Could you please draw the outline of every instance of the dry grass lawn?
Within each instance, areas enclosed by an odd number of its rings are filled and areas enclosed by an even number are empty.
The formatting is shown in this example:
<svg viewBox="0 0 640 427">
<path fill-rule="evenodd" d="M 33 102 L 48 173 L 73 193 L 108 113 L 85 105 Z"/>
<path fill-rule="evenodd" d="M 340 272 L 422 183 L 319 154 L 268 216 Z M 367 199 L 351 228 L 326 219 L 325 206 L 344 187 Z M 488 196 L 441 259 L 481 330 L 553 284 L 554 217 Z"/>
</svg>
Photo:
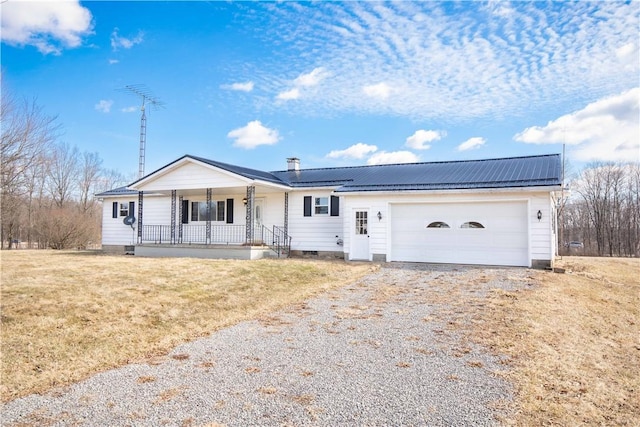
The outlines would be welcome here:
<svg viewBox="0 0 640 427">
<path fill-rule="evenodd" d="M 557 264 L 566 269 L 566 275 L 547 272 L 534 272 L 531 278 L 536 285 L 528 289 L 513 292 L 495 291 L 484 308 L 477 312 L 471 338 L 510 358 L 508 377 L 517 387 L 516 414 L 506 423 L 518 425 L 623 425 L 640 426 L 640 259 L 566 257 Z"/>
<path fill-rule="evenodd" d="M 0 399 L 5 401 L 29 394 L 42 392 L 78 381 L 100 371 L 163 354 L 178 344 L 211 333 L 216 330 L 243 320 L 256 318 L 282 307 L 300 302 L 319 292 L 351 282 L 372 271 L 376 267 L 368 264 L 293 259 L 248 261 L 181 259 L 158 259 L 103 255 L 95 252 L 23 251 L 2 251 L 1 255 L 1 333 L 2 351 Z"/>
</svg>

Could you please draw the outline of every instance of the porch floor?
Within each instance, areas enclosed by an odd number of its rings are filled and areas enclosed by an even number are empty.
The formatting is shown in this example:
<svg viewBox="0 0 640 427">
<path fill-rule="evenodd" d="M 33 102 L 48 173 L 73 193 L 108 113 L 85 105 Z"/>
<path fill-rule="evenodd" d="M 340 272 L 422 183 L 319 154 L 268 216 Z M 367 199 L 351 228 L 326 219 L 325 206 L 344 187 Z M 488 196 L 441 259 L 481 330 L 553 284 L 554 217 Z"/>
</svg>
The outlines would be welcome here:
<svg viewBox="0 0 640 427">
<path fill-rule="evenodd" d="M 212 259 L 228 259 L 251 260 L 272 257 L 278 257 L 278 254 L 267 246 L 232 245 L 174 244 L 136 244 L 134 250 L 134 256 L 151 257 L 182 257 Z"/>
</svg>

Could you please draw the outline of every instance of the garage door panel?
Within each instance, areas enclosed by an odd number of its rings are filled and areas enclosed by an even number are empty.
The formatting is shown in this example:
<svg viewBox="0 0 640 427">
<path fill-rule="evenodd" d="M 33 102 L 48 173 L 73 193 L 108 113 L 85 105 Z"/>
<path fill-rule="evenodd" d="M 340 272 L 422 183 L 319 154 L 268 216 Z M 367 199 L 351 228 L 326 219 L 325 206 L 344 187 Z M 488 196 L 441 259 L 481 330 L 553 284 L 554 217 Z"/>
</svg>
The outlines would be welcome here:
<svg viewBox="0 0 640 427">
<path fill-rule="evenodd" d="M 398 261 L 506 265 L 528 265 L 528 237 L 526 207 L 526 202 L 492 202 L 487 203 L 415 204 L 399 204 L 391 206 L 391 260 Z M 485 228 L 460 228 L 464 224 L 471 221 L 481 223 Z M 444 222 L 451 228 L 426 228 L 432 222 Z"/>
</svg>

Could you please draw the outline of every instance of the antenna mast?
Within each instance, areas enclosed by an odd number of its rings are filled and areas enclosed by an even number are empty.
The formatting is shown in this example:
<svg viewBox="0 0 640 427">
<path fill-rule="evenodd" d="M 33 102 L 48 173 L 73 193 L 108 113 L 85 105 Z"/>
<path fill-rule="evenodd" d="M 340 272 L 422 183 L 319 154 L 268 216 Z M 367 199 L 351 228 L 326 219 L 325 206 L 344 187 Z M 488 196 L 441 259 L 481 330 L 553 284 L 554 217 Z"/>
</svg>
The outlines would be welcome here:
<svg viewBox="0 0 640 427">
<path fill-rule="evenodd" d="M 157 109 L 163 107 L 164 103 L 154 96 L 152 94 L 150 90 L 144 85 L 140 84 L 135 85 L 126 85 L 124 90 L 128 91 L 141 98 L 142 102 L 141 107 L 140 143 L 139 156 L 139 166 L 138 179 L 142 178 L 144 176 L 146 143 L 146 129 L 147 125 L 146 110 L 147 103 Z"/>
</svg>

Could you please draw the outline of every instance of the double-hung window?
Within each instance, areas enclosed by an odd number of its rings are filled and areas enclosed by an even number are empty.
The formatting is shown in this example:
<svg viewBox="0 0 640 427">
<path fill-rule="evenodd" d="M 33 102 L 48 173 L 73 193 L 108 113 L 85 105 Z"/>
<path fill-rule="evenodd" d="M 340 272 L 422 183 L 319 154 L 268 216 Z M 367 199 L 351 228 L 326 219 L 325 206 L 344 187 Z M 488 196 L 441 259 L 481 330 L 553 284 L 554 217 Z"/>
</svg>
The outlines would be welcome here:
<svg viewBox="0 0 640 427">
<path fill-rule="evenodd" d="M 327 197 L 315 197 L 314 207 L 314 211 L 315 215 L 324 215 L 329 214 L 329 198 Z"/>
</svg>

